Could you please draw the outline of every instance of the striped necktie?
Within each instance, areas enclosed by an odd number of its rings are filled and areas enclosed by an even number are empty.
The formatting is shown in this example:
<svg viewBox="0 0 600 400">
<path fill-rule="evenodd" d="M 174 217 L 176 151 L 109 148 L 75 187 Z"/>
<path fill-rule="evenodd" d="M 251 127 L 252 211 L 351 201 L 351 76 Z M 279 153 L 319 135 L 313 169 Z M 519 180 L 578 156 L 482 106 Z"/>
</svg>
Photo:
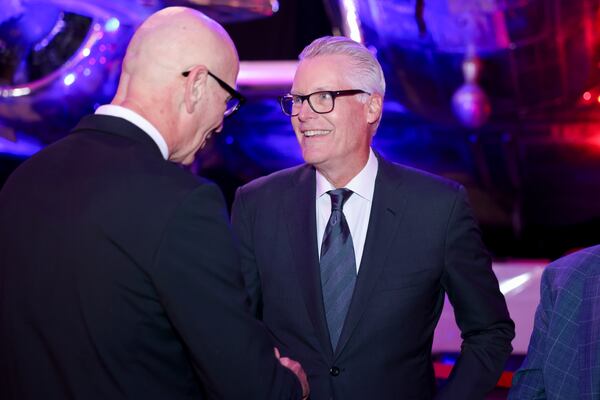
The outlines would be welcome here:
<svg viewBox="0 0 600 400">
<path fill-rule="evenodd" d="M 335 351 L 344 323 L 353 293 L 356 280 L 356 266 L 352 237 L 345 217 L 343 213 L 343 205 L 353 193 L 350 189 L 341 188 L 327 192 L 331 198 L 331 214 L 325 229 L 321 250 L 320 264 L 322 288 L 325 312 L 333 350 Z"/>
</svg>

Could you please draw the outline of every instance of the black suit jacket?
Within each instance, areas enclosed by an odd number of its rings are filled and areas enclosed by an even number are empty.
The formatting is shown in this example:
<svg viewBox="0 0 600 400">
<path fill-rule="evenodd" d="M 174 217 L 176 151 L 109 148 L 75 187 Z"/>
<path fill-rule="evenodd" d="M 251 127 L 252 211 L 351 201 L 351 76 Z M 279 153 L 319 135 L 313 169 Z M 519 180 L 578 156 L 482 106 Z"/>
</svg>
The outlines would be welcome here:
<svg viewBox="0 0 600 400">
<path fill-rule="evenodd" d="M 447 384 L 439 397 L 451 399 L 482 399 L 485 393 L 494 386 L 510 353 L 514 329 L 478 229 L 468 204 L 464 188 L 457 184 L 423 172 L 391 163 L 379 157 L 379 165 L 366 241 L 354 293 L 337 349 L 331 349 L 323 306 L 317 249 L 315 206 L 315 170 L 307 165 L 288 169 L 254 181 L 238 190 L 232 213 L 234 230 L 241 240 L 243 272 L 256 314 L 260 315 L 284 353 L 300 361 L 308 374 L 312 400 L 331 399 L 431 399 L 435 393 L 435 381 L 431 359 L 432 337 L 447 293 L 453 305 L 464 341 L 461 355 Z"/>
<path fill-rule="evenodd" d="M 208 398 L 231 399 L 299 398 L 301 394 L 297 378 L 275 360 L 271 340 L 261 324 L 248 312 L 246 295 L 221 193 L 215 185 L 202 180 L 163 159 L 156 145 L 143 131 L 123 119 L 107 116 L 85 117 L 71 135 L 39 152 L 16 170 L 0 192 L 0 399 L 191 399 Z"/>
</svg>

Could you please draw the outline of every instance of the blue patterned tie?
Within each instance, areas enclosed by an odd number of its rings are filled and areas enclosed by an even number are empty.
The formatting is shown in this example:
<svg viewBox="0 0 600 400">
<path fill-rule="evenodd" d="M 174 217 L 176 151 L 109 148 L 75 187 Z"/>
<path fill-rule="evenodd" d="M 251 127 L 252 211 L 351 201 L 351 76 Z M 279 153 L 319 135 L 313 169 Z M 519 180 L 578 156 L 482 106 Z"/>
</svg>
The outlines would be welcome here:
<svg viewBox="0 0 600 400">
<path fill-rule="evenodd" d="M 321 280 L 325 312 L 332 345 L 335 351 L 344 323 L 354 289 L 356 278 L 356 264 L 351 234 L 343 212 L 343 205 L 353 193 L 350 189 L 337 189 L 327 192 L 331 198 L 331 214 L 324 233 L 320 258 Z"/>
</svg>

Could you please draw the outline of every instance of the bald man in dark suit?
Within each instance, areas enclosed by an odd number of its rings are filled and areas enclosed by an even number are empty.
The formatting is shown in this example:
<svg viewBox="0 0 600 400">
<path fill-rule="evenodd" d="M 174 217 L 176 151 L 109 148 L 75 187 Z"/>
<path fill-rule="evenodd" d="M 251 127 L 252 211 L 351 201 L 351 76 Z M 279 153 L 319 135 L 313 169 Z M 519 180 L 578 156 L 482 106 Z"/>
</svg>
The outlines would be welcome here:
<svg viewBox="0 0 600 400">
<path fill-rule="evenodd" d="M 210 135 L 221 130 L 224 118 L 238 108 L 242 98 L 234 88 L 239 66 L 235 47 L 221 26 L 197 11 L 178 7 L 164 9 L 148 18 L 136 32 L 128 48 L 117 93 L 111 104 L 100 107 L 95 114 L 84 118 L 71 134 L 36 154 L 15 171 L 0 193 L 0 398 L 4 400 L 53 399 L 298 399 L 308 392 L 303 371 L 297 363 L 284 357 L 278 361 L 266 330 L 248 311 L 237 252 L 231 237 L 223 197 L 216 186 L 185 171 L 178 164 L 190 164 Z"/>
</svg>

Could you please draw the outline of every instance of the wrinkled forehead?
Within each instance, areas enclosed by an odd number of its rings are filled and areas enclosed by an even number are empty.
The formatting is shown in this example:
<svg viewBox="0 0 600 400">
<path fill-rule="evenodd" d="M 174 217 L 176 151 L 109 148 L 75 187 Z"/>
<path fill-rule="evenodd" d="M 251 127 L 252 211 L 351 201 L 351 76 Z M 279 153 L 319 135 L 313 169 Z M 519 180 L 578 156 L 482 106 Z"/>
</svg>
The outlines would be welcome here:
<svg viewBox="0 0 600 400">
<path fill-rule="evenodd" d="M 349 75 L 351 68 L 351 63 L 349 57 L 344 55 L 322 55 L 300 61 L 294 77 L 291 93 L 298 94 L 306 94 L 321 90 L 334 90 L 347 89 L 349 85 Z"/>
</svg>

